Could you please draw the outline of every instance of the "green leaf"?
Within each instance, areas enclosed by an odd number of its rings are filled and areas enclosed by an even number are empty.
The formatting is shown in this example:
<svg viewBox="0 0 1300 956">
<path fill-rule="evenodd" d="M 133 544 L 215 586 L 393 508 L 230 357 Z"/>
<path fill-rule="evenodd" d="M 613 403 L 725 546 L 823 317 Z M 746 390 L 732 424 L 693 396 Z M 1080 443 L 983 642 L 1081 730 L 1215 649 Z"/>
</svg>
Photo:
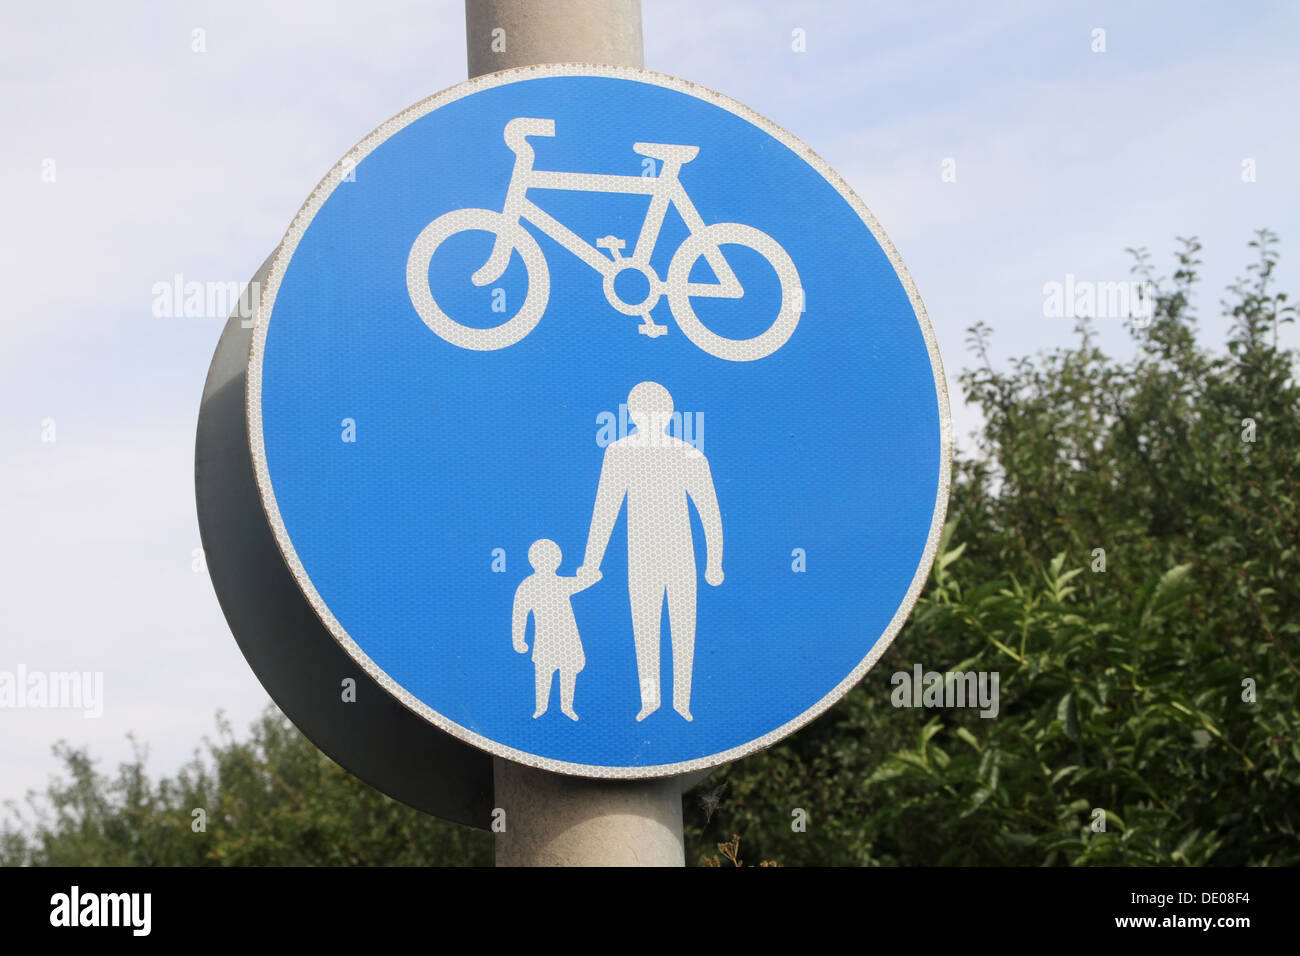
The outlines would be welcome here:
<svg viewBox="0 0 1300 956">
<path fill-rule="evenodd" d="M 1076 765 L 1068 765 L 1057 770 L 1050 778 L 1051 783 L 1055 785 L 1061 782 L 1066 776 L 1071 775 L 1078 771 L 1080 767 Z"/>
<path fill-rule="evenodd" d="M 939 560 L 939 567 L 945 568 L 952 563 L 961 557 L 968 544 L 964 542 L 956 548 L 942 554 Z"/>
<path fill-rule="evenodd" d="M 1056 714 L 1058 720 L 1062 722 L 1063 729 L 1066 736 L 1072 740 L 1079 740 L 1079 725 L 1074 693 L 1070 692 L 1064 695 L 1058 703 Z"/>
<path fill-rule="evenodd" d="M 1161 615 L 1186 598 L 1193 591 L 1194 583 L 1191 578 L 1192 564 L 1181 564 L 1171 568 L 1163 574 L 1154 589 L 1143 610 L 1141 620 L 1145 624 L 1154 616 Z"/>
</svg>

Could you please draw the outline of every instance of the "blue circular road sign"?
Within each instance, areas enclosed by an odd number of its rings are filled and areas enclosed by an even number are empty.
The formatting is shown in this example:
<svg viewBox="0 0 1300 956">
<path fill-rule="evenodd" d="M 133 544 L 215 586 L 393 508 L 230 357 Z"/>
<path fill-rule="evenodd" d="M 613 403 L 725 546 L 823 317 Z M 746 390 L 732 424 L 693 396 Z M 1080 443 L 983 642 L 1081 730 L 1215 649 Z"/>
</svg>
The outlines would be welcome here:
<svg viewBox="0 0 1300 956">
<path fill-rule="evenodd" d="M 795 137 L 730 99 L 679 79 L 628 68 L 559 65 L 491 73 L 429 98 L 376 129 L 327 175 L 298 214 L 276 255 L 254 326 L 247 389 L 250 445 L 264 507 L 290 571 L 332 636 L 387 691 L 440 728 L 493 754 L 549 770 L 598 777 L 655 777 L 711 767 L 771 744 L 824 712 L 862 677 L 897 633 L 929 574 L 946 506 L 952 443 L 947 393 L 934 335 L 916 290 L 880 225 L 839 176 Z"/>
</svg>

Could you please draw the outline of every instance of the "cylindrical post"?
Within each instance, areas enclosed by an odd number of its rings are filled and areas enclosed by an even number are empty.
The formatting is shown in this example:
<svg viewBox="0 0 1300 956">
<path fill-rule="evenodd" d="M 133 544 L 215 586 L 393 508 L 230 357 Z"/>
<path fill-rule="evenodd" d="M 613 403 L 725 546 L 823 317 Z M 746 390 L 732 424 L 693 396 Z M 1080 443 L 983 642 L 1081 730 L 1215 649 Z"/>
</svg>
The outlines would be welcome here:
<svg viewBox="0 0 1300 956">
<path fill-rule="evenodd" d="M 505 828 L 496 834 L 497 866 L 684 866 L 682 831 L 682 777 L 645 781 L 605 781 L 554 774 L 494 758 L 494 794 Z M 468 66 L 471 77 L 509 68 L 547 63 L 568 62 L 643 66 L 640 0 L 465 0 Z"/>
<path fill-rule="evenodd" d="M 568 62 L 604 64 L 642 67 L 643 49 L 640 0 L 466 0 L 466 20 L 468 67 L 470 78 L 512 67 Z"/>
<path fill-rule="evenodd" d="M 504 811 L 505 830 L 496 834 L 496 864 L 500 866 L 684 866 L 682 827 L 682 777 L 642 781 L 607 781 L 552 774 L 495 757 L 494 762 L 494 794 L 499 808 Z"/>
</svg>

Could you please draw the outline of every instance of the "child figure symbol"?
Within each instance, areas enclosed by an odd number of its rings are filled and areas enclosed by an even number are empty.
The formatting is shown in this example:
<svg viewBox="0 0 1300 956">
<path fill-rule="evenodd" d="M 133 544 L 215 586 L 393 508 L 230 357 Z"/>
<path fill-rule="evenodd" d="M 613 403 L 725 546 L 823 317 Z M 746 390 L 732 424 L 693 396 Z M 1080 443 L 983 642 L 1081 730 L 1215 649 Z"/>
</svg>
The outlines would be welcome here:
<svg viewBox="0 0 1300 956">
<path fill-rule="evenodd" d="M 561 712 L 576 722 L 579 718 L 573 707 L 576 677 L 585 666 L 585 656 L 570 601 L 571 596 L 595 584 L 602 576 L 600 572 L 583 570 L 575 577 L 560 576 L 556 572 L 563 560 L 559 545 L 548 539 L 540 539 L 529 546 L 528 557 L 534 573 L 523 580 L 516 591 L 513 607 L 512 636 L 515 652 L 527 653 L 526 626 L 530 613 L 534 621 L 533 654 L 536 708 L 533 717 L 540 718 L 548 708 L 554 673 L 560 672 Z"/>
</svg>

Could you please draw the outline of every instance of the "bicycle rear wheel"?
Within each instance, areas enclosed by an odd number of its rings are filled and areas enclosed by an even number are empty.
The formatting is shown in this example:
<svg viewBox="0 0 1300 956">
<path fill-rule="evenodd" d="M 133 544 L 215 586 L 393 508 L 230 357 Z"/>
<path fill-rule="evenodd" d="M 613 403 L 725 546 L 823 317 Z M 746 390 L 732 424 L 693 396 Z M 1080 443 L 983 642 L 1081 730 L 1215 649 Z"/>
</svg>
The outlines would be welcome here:
<svg viewBox="0 0 1300 956">
<path fill-rule="evenodd" d="M 714 356 L 732 361 L 752 361 L 766 357 L 780 348 L 788 341 L 800 319 L 802 311 L 802 297 L 799 276 L 788 254 L 771 236 L 753 227 L 737 223 L 716 223 L 690 235 L 675 252 L 668 271 L 667 295 L 672 313 L 682 331 L 695 345 Z M 722 245 L 743 245 L 759 253 L 774 268 L 780 284 L 781 301 L 772 325 L 758 335 L 743 339 L 726 338 L 707 328 L 697 315 L 691 302 L 692 295 L 717 298 L 716 283 L 690 283 L 689 277 L 700 257 L 715 249 L 722 255 Z"/>
</svg>

